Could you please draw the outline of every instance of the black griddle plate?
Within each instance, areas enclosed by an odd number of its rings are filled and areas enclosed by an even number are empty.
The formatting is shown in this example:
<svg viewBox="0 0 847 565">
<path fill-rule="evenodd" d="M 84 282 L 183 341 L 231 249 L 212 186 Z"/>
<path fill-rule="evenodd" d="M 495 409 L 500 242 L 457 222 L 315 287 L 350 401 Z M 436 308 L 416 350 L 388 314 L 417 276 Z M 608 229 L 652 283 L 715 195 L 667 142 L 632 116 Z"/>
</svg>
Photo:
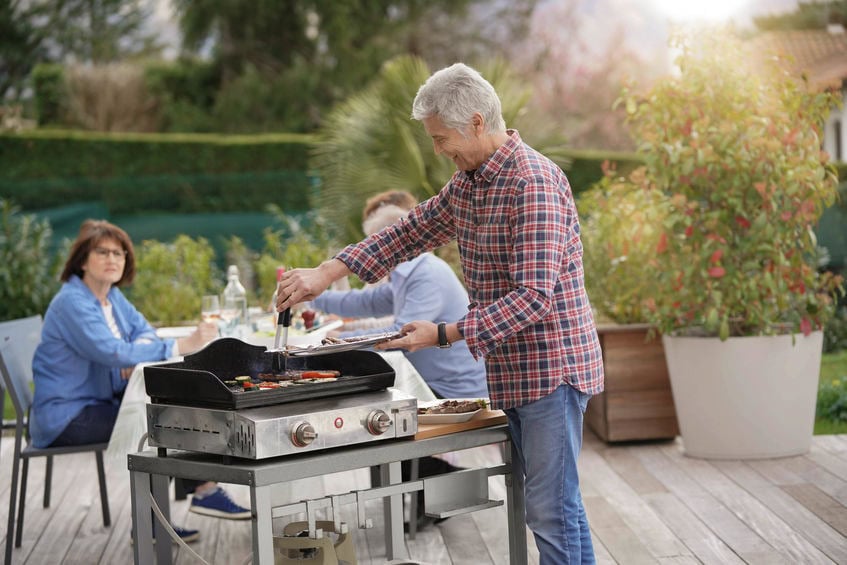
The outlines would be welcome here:
<svg viewBox="0 0 847 565">
<path fill-rule="evenodd" d="M 395 377 L 394 369 L 377 353 L 370 351 L 352 351 L 305 357 L 287 357 L 287 368 L 297 370 L 336 370 L 342 374 L 336 381 L 294 385 L 273 389 L 251 390 L 232 389 L 223 382 L 245 374 L 256 380 L 260 373 L 272 373 L 274 354 L 267 352 L 267 347 L 251 345 L 235 338 L 220 338 L 195 353 L 184 357 L 183 361 L 146 366 L 144 372 L 146 390 L 153 403 L 172 404 L 235 410 L 340 395 L 380 390 L 393 386 Z"/>
</svg>

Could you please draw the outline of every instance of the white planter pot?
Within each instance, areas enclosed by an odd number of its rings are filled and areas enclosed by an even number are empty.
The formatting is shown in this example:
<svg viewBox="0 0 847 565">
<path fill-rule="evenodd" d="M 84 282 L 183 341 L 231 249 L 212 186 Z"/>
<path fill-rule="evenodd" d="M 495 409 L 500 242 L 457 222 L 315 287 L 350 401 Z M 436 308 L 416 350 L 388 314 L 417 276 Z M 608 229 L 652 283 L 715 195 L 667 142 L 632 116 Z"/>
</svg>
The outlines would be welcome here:
<svg viewBox="0 0 847 565">
<path fill-rule="evenodd" d="M 662 337 L 677 416 L 686 456 L 716 459 L 755 459 L 796 455 L 808 452 L 813 434 L 823 337 L 819 330 L 809 336 L 797 335 L 754 337 L 734 337 L 722 342 L 717 338 L 683 337 Z"/>
</svg>

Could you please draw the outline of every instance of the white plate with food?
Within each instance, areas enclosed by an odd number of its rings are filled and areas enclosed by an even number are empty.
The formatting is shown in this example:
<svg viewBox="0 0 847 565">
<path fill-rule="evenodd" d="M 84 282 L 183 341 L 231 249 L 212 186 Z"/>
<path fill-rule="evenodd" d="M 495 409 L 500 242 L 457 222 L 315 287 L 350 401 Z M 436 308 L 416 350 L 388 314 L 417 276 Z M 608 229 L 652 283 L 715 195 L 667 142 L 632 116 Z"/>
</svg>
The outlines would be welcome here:
<svg viewBox="0 0 847 565">
<path fill-rule="evenodd" d="M 399 338 L 405 335 L 397 332 L 387 332 L 384 333 L 356 336 L 345 338 L 324 338 L 321 344 L 310 345 L 305 347 L 289 347 L 288 354 L 295 357 L 302 356 L 318 355 L 362 349 L 387 341 Z"/>
<path fill-rule="evenodd" d="M 418 403 L 418 424 L 438 424 L 461 423 L 471 420 L 475 415 L 488 406 L 487 399 L 478 398 L 474 399 L 443 399 Z"/>
</svg>

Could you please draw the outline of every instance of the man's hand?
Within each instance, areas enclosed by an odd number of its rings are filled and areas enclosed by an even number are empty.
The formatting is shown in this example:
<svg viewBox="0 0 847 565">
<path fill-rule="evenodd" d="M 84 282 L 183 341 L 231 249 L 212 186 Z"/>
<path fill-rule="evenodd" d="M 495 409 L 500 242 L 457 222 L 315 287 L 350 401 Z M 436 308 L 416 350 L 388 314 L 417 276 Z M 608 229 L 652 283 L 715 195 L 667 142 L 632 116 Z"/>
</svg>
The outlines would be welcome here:
<svg viewBox="0 0 847 565">
<path fill-rule="evenodd" d="M 285 272 L 278 284 L 276 309 L 280 312 L 299 303 L 312 300 L 322 293 L 336 280 L 351 273 L 344 263 L 336 259 L 332 259 L 323 263 L 319 267 L 308 269 L 293 269 Z"/>
<path fill-rule="evenodd" d="M 404 337 L 374 345 L 374 349 L 381 350 L 400 349 L 404 349 L 412 352 L 438 345 L 437 325 L 435 323 L 421 320 L 408 323 L 403 326 L 400 331 L 405 333 Z"/>
<path fill-rule="evenodd" d="M 120 369 L 120 375 L 122 380 L 129 380 L 134 370 L 135 366 L 130 366 L 132 367 L 124 367 Z"/>
</svg>

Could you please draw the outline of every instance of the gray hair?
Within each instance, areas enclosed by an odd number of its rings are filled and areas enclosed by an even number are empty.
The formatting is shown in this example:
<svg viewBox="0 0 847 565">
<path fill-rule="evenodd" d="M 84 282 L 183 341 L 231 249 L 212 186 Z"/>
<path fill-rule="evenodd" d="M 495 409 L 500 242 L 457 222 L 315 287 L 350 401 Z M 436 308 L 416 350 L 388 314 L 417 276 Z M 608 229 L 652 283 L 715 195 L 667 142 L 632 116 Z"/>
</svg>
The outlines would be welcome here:
<svg viewBox="0 0 847 565">
<path fill-rule="evenodd" d="M 389 204 L 378 207 L 363 221 L 362 228 L 366 236 L 371 235 L 395 223 L 401 219 L 407 217 L 409 211 L 398 206 Z"/>
<path fill-rule="evenodd" d="M 501 102 L 494 88 L 478 71 L 461 63 L 457 63 L 433 73 L 419 89 L 413 103 L 412 118 L 419 121 L 437 115 L 446 127 L 459 131 L 462 135 L 467 136 L 467 129 L 474 113 L 478 112 L 484 117 L 486 134 L 494 134 L 504 132 L 506 128 L 502 115 Z"/>
</svg>

